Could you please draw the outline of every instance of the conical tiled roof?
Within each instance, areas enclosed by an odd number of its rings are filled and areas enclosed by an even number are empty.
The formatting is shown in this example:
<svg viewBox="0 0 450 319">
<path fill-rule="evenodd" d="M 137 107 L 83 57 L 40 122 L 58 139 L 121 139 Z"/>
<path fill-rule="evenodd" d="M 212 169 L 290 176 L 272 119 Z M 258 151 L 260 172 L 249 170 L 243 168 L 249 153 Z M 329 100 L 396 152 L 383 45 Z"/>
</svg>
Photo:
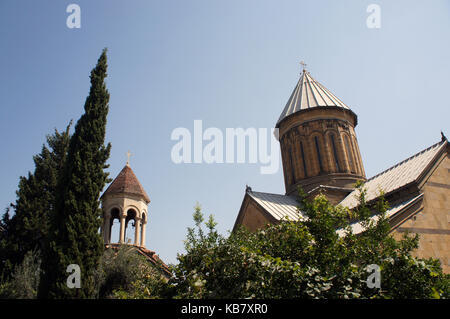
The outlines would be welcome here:
<svg viewBox="0 0 450 319">
<path fill-rule="evenodd" d="M 351 109 L 326 88 L 311 76 L 308 71 L 304 70 L 287 103 L 277 122 L 277 126 L 282 120 L 290 115 L 300 111 L 316 107 L 325 106 L 335 106 L 350 110 Z"/>
<path fill-rule="evenodd" d="M 127 164 L 109 186 L 103 194 L 102 198 L 107 195 L 112 194 L 130 194 L 140 196 L 149 204 L 150 200 L 147 194 L 134 173 L 130 166 Z"/>
</svg>

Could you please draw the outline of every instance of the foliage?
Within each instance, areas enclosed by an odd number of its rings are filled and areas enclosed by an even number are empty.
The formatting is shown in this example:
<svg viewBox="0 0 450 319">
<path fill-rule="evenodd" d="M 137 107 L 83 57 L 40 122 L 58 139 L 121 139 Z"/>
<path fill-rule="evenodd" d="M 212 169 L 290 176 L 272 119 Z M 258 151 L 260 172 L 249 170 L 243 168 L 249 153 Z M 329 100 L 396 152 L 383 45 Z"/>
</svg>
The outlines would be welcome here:
<svg viewBox="0 0 450 319">
<path fill-rule="evenodd" d="M 365 200 L 365 189 L 359 184 L 360 195 L 358 208 L 352 212 L 340 206 L 331 205 L 322 194 L 309 201 L 301 191 L 299 208 L 305 218 L 299 221 L 286 220 L 277 225 L 271 225 L 252 233 L 241 228 L 226 238 L 218 234 L 214 228 L 215 223 L 211 216 L 206 224 L 208 231 L 202 229 L 203 217 L 200 207 L 196 206 L 194 216 L 195 228 L 189 228 L 185 245 L 186 253 L 178 256 L 179 264 L 174 267 L 174 276 L 169 283 L 169 294 L 176 298 L 437 298 L 448 297 L 448 275 L 444 275 L 437 260 L 426 260 L 415 258 L 411 254 L 418 244 L 418 236 L 405 236 L 400 240 L 395 240 L 390 233 L 390 228 L 385 213 L 388 206 L 381 193 L 379 202 L 374 206 L 369 206 Z M 381 288 L 369 288 L 367 282 L 370 274 L 365 267 L 375 263 L 381 268 Z M 351 226 L 356 218 L 364 231 L 355 235 Z"/>
<path fill-rule="evenodd" d="M 74 133 L 70 139 L 67 158 L 64 164 L 61 177 L 58 181 L 56 196 L 55 212 L 51 217 L 50 222 L 49 243 L 45 250 L 43 266 L 44 270 L 40 290 L 40 297 L 57 298 L 93 298 L 96 294 L 94 275 L 104 248 L 102 239 L 98 231 L 101 224 L 101 212 L 99 200 L 100 193 L 108 180 L 108 174 L 104 171 L 110 151 L 110 144 L 104 145 L 109 96 L 105 83 L 107 67 L 106 48 L 102 53 L 95 68 L 90 72 L 91 88 L 84 107 L 85 112 L 76 124 Z M 66 269 L 69 264 L 76 264 L 80 266 L 81 272 L 81 289 L 69 289 L 66 285 L 67 274 Z"/>
<path fill-rule="evenodd" d="M 167 289 L 167 281 L 159 269 L 157 269 L 158 266 L 153 265 L 148 262 L 144 260 L 141 263 L 135 280 L 131 284 L 131 288 L 127 289 L 121 288 L 114 291 L 114 297 L 120 299 L 153 299 L 164 298 L 164 294 Z"/>
<path fill-rule="evenodd" d="M 27 253 L 36 249 L 43 250 L 44 246 L 44 241 L 48 234 L 49 217 L 54 208 L 55 202 L 55 194 L 60 171 L 66 157 L 70 136 L 69 131 L 71 123 L 69 124 L 64 132 L 60 133 L 55 129 L 54 135 L 48 135 L 46 139 L 48 146 L 43 144 L 41 153 L 33 157 L 35 168 L 33 173 L 29 172 L 27 177 L 20 177 L 19 187 L 16 192 L 17 196 L 17 201 L 8 208 L 3 217 L 0 226 L 3 230 L 0 234 L 0 277 L 4 280 L 8 280 L 15 266 L 19 265 L 22 261 Z M 14 209 L 14 215 L 10 217 L 9 211 Z"/>
<path fill-rule="evenodd" d="M 121 245 L 117 250 L 110 248 L 105 251 L 101 259 L 100 266 L 97 273 L 97 278 L 99 293 L 99 298 L 139 299 L 150 298 L 154 298 L 159 295 L 159 291 L 164 287 L 165 283 L 160 272 L 141 255 L 139 255 L 134 247 L 125 245 Z"/>
<path fill-rule="evenodd" d="M 28 251 L 25 255 L 21 264 L 15 266 L 15 267 L 10 280 L 0 285 L 0 298 L 19 299 L 33 299 L 37 297 L 37 292 L 40 276 L 40 267 L 41 263 L 40 254 L 35 251 Z"/>
<path fill-rule="evenodd" d="M 118 250 L 111 248 L 105 250 L 100 261 L 100 267 L 97 273 L 96 280 L 99 287 L 99 297 L 101 298 L 110 297 L 113 291 L 122 287 L 126 290 L 130 288 L 132 283 L 136 278 L 138 269 L 140 262 L 139 256 L 134 252 L 132 247 L 121 244 Z"/>
</svg>

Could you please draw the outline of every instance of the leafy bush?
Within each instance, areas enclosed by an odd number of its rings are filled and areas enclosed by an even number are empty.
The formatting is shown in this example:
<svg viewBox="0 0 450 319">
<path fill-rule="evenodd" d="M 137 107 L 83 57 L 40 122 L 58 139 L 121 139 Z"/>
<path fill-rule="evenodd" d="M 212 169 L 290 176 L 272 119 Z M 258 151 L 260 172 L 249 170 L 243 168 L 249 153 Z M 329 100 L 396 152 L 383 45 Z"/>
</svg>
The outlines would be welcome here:
<svg viewBox="0 0 450 319">
<path fill-rule="evenodd" d="M 140 256 L 134 247 L 125 245 L 121 245 L 118 250 L 110 248 L 105 251 L 101 259 L 100 266 L 97 272 L 97 284 L 100 298 L 120 298 L 124 299 L 131 298 L 153 298 L 158 295 L 161 288 L 165 283 L 161 278 L 161 273 L 141 255 Z"/>
<path fill-rule="evenodd" d="M 11 279 L 7 282 L 0 285 L 0 298 L 19 299 L 33 299 L 37 297 L 37 291 L 39 283 L 41 269 L 40 268 L 41 263 L 40 254 L 35 251 L 28 251 L 25 255 L 21 264 L 15 266 Z"/>
<path fill-rule="evenodd" d="M 375 207 L 368 207 L 365 201 L 365 191 L 362 185 L 358 185 L 360 192 L 360 206 L 352 212 L 340 206 L 331 205 L 325 196 L 320 195 L 310 201 L 300 192 L 302 199 L 299 206 L 306 219 L 297 222 L 287 220 L 277 225 L 270 225 L 253 233 L 240 229 L 226 238 L 218 234 L 212 217 L 205 223 L 200 207 L 196 206 L 194 216 L 195 228 L 189 228 L 185 245 L 186 253 L 178 256 L 179 264 L 174 267 L 174 276 L 169 283 L 169 295 L 176 298 L 441 298 L 448 297 L 449 289 L 449 276 L 442 273 L 438 260 L 425 260 L 413 257 L 411 254 L 418 245 L 418 236 L 406 236 L 397 242 L 390 234 L 390 227 L 385 213 L 388 206 L 382 197 Z M 369 288 L 367 283 L 370 274 L 367 270 L 367 265 L 378 264 L 381 275 L 381 288 Z M 353 220 L 358 220 L 365 231 L 354 235 L 351 225 Z M 371 218 L 375 212 L 379 219 Z M 208 230 L 203 230 L 203 223 Z"/>
<path fill-rule="evenodd" d="M 111 297 L 114 290 L 117 289 L 122 288 L 126 290 L 131 288 L 131 284 L 137 277 L 137 271 L 141 260 L 135 251 L 131 246 L 121 245 L 118 250 L 111 248 L 106 249 L 100 260 L 100 265 L 97 271 L 96 280 L 100 298 Z"/>
<path fill-rule="evenodd" d="M 164 292 L 167 288 L 167 281 L 163 275 L 162 277 L 161 271 L 157 269 L 154 265 L 144 260 L 140 265 L 137 277 L 131 284 L 131 287 L 126 290 L 122 288 L 114 291 L 114 297 L 120 299 L 151 299 L 164 298 Z"/>
</svg>

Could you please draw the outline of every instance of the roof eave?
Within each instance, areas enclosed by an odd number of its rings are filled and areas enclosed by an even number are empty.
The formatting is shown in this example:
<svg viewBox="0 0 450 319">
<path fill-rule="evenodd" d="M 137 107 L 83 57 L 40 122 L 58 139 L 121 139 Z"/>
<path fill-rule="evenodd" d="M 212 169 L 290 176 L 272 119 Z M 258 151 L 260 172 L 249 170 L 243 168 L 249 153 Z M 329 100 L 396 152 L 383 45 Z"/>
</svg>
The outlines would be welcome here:
<svg viewBox="0 0 450 319">
<path fill-rule="evenodd" d="M 358 118 L 355 112 L 354 113 L 351 109 L 347 109 L 339 106 L 316 106 L 316 107 L 305 109 L 303 109 L 285 116 L 285 117 L 279 119 L 277 123 L 276 124 L 275 128 L 279 128 L 282 122 L 284 122 L 288 119 L 289 119 L 295 115 L 303 114 L 311 112 L 318 110 L 331 110 L 331 109 L 335 110 L 339 110 L 341 111 L 350 113 L 354 119 L 354 127 L 356 127 L 358 123 Z"/>
</svg>

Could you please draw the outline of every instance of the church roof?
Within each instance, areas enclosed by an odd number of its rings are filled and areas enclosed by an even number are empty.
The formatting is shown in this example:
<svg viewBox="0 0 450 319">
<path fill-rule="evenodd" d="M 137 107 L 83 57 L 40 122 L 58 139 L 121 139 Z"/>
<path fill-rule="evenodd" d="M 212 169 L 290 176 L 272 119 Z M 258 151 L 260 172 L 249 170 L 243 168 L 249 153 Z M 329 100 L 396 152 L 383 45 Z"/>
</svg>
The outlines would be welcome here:
<svg viewBox="0 0 450 319">
<path fill-rule="evenodd" d="M 147 194 L 134 173 L 130 166 L 127 164 L 109 186 L 103 194 L 102 199 L 105 195 L 114 194 L 124 194 L 122 193 L 136 195 L 142 197 L 147 203 L 151 202 Z"/>
<path fill-rule="evenodd" d="M 256 192 L 247 189 L 247 194 L 253 199 L 267 212 L 278 221 L 287 218 L 290 220 L 297 221 L 301 215 L 297 208 L 299 204 L 294 196 L 290 196 L 270 193 Z"/>
<path fill-rule="evenodd" d="M 259 204 L 261 205 L 264 210 L 278 221 L 285 219 L 293 221 L 301 220 L 306 218 L 301 211 L 298 210 L 298 202 L 294 197 L 286 195 L 256 192 L 251 191 L 246 193 Z M 386 217 L 391 218 L 424 197 L 422 192 L 419 195 L 410 197 L 391 207 L 386 212 Z M 358 234 L 364 230 L 363 225 L 357 221 L 350 225 L 354 234 Z M 345 234 L 344 230 L 340 229 L 336 232 L 341 236 Z M 379 219 L 380 215 L 375 215 L 370 218 L 375 221 Z"/>
<path fill-rule="evenodd" d="M 308 71 L 304 70 L 287 103 L 277 122 L 277 126 L 285 118 L 299 111 L 321 106 L 325 106 L 339 107 L 350 110 L 350 108 L 346 105 L 337 97 L 321 84 L 312 77 Z"/>
<path fill-rule="evenodd" d="M 370 201 L 378 197 L 381 189 L 386 194 L 392 193 L 400 188 L 416 181 L 417 181 L 426 169 L 440 153 L 441 150 L 445 148 L 448 142 L 445 139 L 440 142 L 435 144 L 424 150 L 410 157 L 390 168 L 378 174 L 366 181 L 364 185 L 367 190 L 366 201 Z M 343 199 L 340 204 L 349 208 L 355 208 L 358 204 L 358 198 L 359 191 L 356 189 Z"/>
<path fill-rule="evenodd" d="M 366 200 L 369 201 L 378 198 L 380 188 L 387 194 L 392 193 L 401 188 L 419 180 L 420 178 L 435 161 L 435 160 L 447 146 L 448 141 L 444 139 L 441 142 L 437 143 L 422 151 L 410 157 L 390 168 L 374 176 L 365 183 L 367 191 Z M 303 214 L 298 209 L 299 205 L 295 196 L 258 192 L 252 191 L 249 187 L 246 192 L 255 201 L 270 215 L 277 221 L 287 218 L 294 221 L 304 218 Z M 401 202 L 391 207 L 386 213 L 388 217 L 392 217 L 421 198 L 424 194 L 420 194 L 412 198 L 406 198 Z M 360 193 L 355 188 L 347 197 L 342 200 L 340 204 L 347 207 L 352 208 L 356 207 L 358 203 L 357 195 Z M 352 226 L 355 233 L 361 232 L 361 225 L 356 222 Z"/>
<path fill-rule="evenodd" d="M 385 213 L 386 217 L 389 218 L 393 217 L 393 216 L 414 204 L 415 203 L 419 200 L 423 198 L 424 194 L 422 193 L 418 195 L 407 199 L 389 208 Z M 360 223 L 362 222 L 355 222 L 350 225 L 352 229 L 352 233 L 354 234 L 358 234 L 364 231 L 364 226 Z M 371 221 L 376 221 L 380 218 L 379 214 L 370 217 Z M 344 236 L 345 235 L 345 231 L 343 229 L 339 229 L 337 232 L 340 236 Z"/>
</svg>

